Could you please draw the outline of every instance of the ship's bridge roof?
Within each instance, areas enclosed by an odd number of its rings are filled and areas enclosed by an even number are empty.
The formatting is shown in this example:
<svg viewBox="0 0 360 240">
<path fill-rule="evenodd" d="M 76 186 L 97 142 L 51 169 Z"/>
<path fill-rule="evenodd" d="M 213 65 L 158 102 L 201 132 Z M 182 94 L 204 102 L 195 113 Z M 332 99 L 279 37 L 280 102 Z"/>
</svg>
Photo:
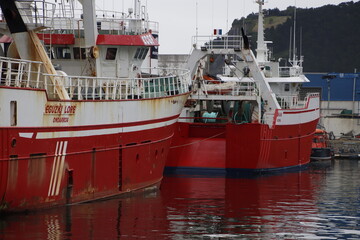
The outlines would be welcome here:
<svg viewBox="0 0 360 240">
<path fill-rule="evenodd" d="M 98 35 L 97 41 L 97 45 L 110 45 L 131 46 L 148 46 L 146 47 L 155 46 L 159 46 L 159 44 L 157 40 L 153 37 L 151 33 L 145 33 L 147 34 L 135 35 Z"/>
</svg>

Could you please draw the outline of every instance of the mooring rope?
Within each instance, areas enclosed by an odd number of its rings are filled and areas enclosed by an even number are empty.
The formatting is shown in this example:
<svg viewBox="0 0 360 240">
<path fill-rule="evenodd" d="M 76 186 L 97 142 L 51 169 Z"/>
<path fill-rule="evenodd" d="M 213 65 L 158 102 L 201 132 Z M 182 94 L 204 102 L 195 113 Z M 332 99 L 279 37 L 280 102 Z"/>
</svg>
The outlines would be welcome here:
<svg viewBox="0 0 360 240">
<path fill-rule="evenodd" d="M 186 144 L 175 146 L 170 147 L 172 150 L 172 148 L 176 148 L 183 147 L 195 144 L 205 141 L 209 140 L 210 139 L 214 138 L 221 135 L 222 134 L 226 133 L 224 132 L 220 132 L 222 133 L 216 134 L 214 135 L 204 139 L 194 142 Z"/>
</svg>

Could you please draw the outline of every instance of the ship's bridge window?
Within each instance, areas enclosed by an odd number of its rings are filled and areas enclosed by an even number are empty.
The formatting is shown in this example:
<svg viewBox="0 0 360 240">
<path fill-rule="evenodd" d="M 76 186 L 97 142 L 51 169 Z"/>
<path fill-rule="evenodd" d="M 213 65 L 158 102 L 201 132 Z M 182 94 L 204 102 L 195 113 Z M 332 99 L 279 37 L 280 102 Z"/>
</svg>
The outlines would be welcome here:
<svg viewBox="0 0 360 240">
<path fill-rule="evenodd" d="M 139 59 L 144 60 L 147 54 L 149 49 L 147 48 L 138 48 L 136 52 L 134 57 L 135 59 Z"/>
<path fill-rule="evenodd" d="M 284 90 L 288 92 L 289 90 L 290 92 L 290 84 L 285 84 Z"/>
<path fill-rule="evenodd" d="M 86 52 L 85 48 L 81 48 L 75 47 L 73 49 L 74 59 L 86 59 Z"/>
<path fill-rule="evenodd" d="M 118 48 L 107 48 L 106 55 L 105 59 L 108 60 L 114 60 L 116 59 L 117 49 Z"/>
<path fill-rule="evenodd" d="M 47 55 L 51 58 L 49 59 L 55 59 L 55 57 L 54 48 L 52 47 L 47 47 L 45 48 L 47 53 L 49 54 Z"/>
<path fill-rule="evenodd" d="M 60 59 L 71 59 L 71 52 L 69 47 L 58 47 L 57 50 L 57 58 Z"/>
</svg>

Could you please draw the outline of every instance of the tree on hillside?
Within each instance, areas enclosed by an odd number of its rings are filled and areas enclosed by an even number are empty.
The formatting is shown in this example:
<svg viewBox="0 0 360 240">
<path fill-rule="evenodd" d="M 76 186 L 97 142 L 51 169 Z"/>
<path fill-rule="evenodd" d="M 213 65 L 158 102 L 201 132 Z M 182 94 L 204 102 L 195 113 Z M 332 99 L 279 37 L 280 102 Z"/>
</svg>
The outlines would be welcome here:
<svg viewBox="0 0 360 240">
<path fill-rule="evenodd" d="M 296 43 L 297 54 L 300 55 L 300 48 L 305 57 L 304 66 L 305 72 L 353 72 L 355 68 L 360 69 L 360 1 L 356 2 L 351 1 L 342 3 L 338 5 L 327 5 L 319 8 L 297 9 Z M 290 32 L 293 26 L 294 7 L 289 7 L 283 11 L 276 9 L 266 10 L 266 18 L 272 18 L 269 22 L 272 26 L 265 29 L 265 39 L 274 42 L 273 46 L 274 58 L 288 58 L 289 54 Z M 256 44 L 257 34 L 255 30 L 257 29 L 257 14 L 251 14 L 245 18 L 234 20 L 230 33 L 236 34 L 240 32 L 241 27 L 245 26 L 246 32 L 250 36 L 252 49 L 256 49 Z M 283 16 L 288 16 L 287 20 L 275 26 L 273 21 Z"/>
</svg>

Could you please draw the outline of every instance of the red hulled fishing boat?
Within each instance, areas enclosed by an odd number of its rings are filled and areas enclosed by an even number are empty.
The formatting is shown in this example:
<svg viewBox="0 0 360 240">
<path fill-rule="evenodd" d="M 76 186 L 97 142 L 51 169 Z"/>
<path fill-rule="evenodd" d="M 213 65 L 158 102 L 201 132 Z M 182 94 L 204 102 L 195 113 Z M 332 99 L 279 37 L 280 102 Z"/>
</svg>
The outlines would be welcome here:
<svg viewBox="0 0 360 240">
<path fill-rule="evenodd" d="M 177 125 L 174 139 L 166 165 L 166 171 L 171 172 L 196 173 L 256 173 L 298 168 L 305 166 L 309 163 L 310 159 L 312 138 L 314 134 L 319 117 L 319 95 L 315 93 L 310 93 L 303 97 L 299 96 L 299 90 L 302 83 L 310 81 L 303 75 L 302 59 L 294 55 L 290 61 L 290 66 L 281 67 L 279 62 L 273 60 L 267 46 L 269 42 L 264 40 L 263 9 L 264 1 L 258 0 L 259 8 L 257 51 L 256 58 L 251 49 L 248 38 L 243 32 L 242 36 L 214 35 L 208 37 L 196 36 L 193 43 L 194 48 L 188 62 L 188 66 L 194 80 L 194 90 L 189 99 Z M 217 64 L 220 58 L 222 65 Z M 222 73 L 217 72 L 220 68 Z"/>
<path fill-rule="evenodd" d="M 79 1 L 82 10 L 77 10 L 73 0 L 61 0 L 56 3 L 50 3 L 43 1 L 18 1 L 8 0 L 0 3 L 3 15 L 0 25 L 1 38 L 0 81 L 0 211 L 22 211 L 93 200 L 158 186 L 162 178 L 165 163 L 178 117 L 189 94 L 189 70 L 142 68 L 144 61 L 149 65 L 156 57 L 158 24 L 148 20 L 146 8 L 137 0 L 128 13 L 95 10 L 95 0 Z"/>
</svg>

